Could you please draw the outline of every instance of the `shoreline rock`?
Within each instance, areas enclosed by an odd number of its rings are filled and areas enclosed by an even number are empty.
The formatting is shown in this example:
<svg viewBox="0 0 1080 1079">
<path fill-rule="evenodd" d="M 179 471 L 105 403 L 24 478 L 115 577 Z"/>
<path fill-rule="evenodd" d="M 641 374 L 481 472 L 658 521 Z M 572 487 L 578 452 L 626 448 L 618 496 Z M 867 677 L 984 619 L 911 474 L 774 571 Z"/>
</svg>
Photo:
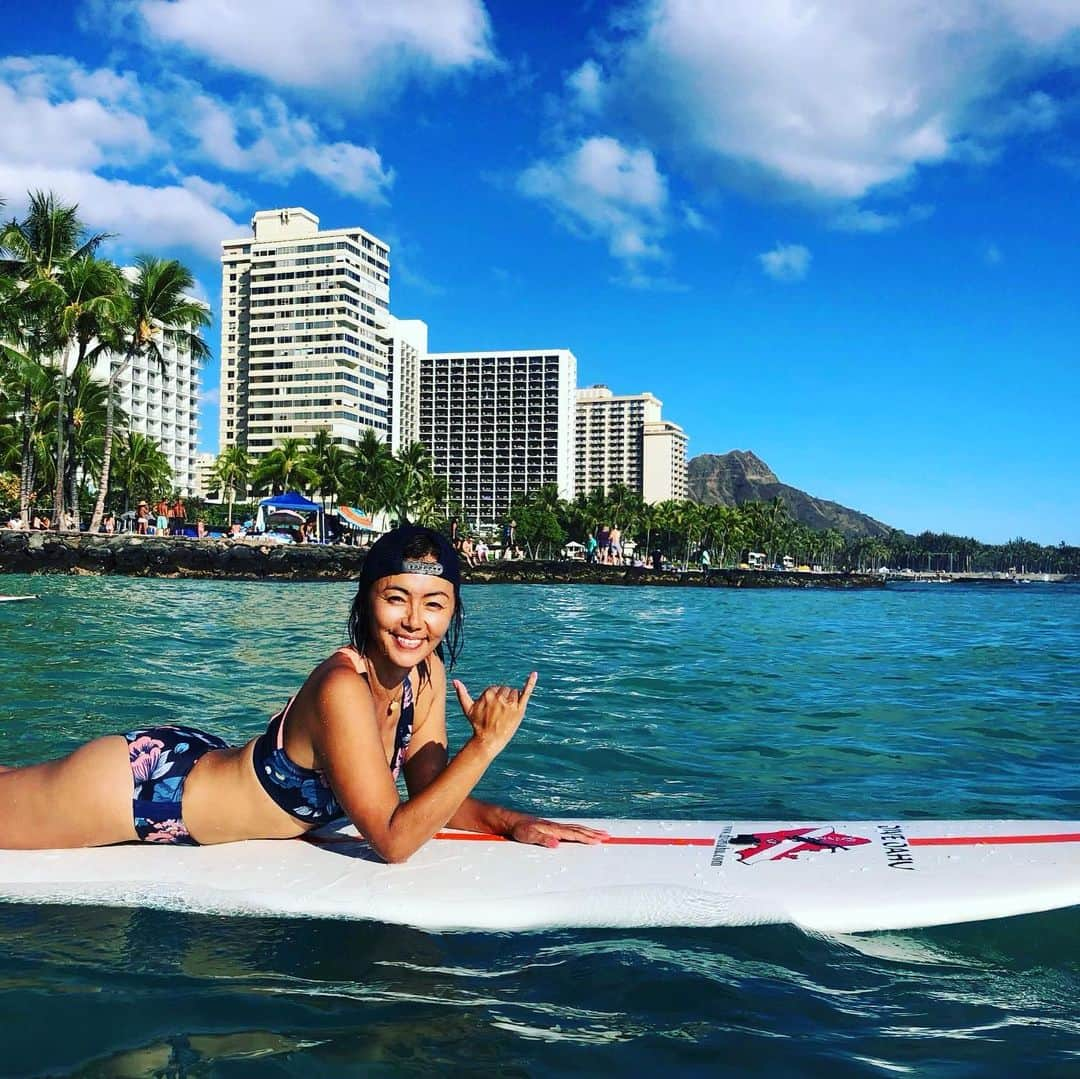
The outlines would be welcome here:
<svg viewBox="0 0 1080 1079">
<path fill-rule="evenodd" d="M 343 545 L 307 546 L 260 544 L 256 538 L 237 541 L 128 535 L 116 536 L 30 532 L 4 530 L 0 532 L 0 573 L 111 575 L 184 579 L 282 580 L 305 581 L 357 579 L 366 550 Z M 708 572 L 654 571 L 648 568 L 593 565 L 570 561 L 497 561 L 465 569 L 464 578 L 467 583 L 559 583 L 662 586 L 785 588 L 879 588 L 884 586 L 878 575 L 837 573 L 820 574 L 714 569 Z"/>
</svg>

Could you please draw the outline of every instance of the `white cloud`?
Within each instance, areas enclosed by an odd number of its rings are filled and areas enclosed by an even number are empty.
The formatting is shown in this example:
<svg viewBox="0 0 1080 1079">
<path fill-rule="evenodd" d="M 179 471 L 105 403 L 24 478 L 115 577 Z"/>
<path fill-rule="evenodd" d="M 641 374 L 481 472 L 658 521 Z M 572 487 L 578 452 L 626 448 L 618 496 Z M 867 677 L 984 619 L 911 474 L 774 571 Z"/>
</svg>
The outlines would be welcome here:
<svg viewBox="0 0 1080 1079">
<path fill-rule="evenodd" d="M 137 7 L 150 34 L 164 42 L 180 45 L 220 66 L 241 71 L 283 86 L 323 93 L 359 106 L 379 103 L 410 77 L 427 78 L 494 62 L 489 19 L 482 0 L 395 0 L 391 4 L 366 0 L 237 0 L 141 0 Z"/>
<path fill-rule="evenodd" d="M 137 164 L 147 158 L 157 145 L 145 118 L 120 104 L 118 88 L 132 85 L 115 74 L 111 80 L 90 78 L 76 65 L 55 61 L 38 65 L 33 59 L 9 58 L 0 62 L 0 159 L 10 162 L 54 166 L 94 168 L 121 161 Z M 78 90 L 96 82 L 102 97 L 77 96 Z"/>
<path fill-rule="evenodd" d="M 237 211 L 250 206 L 250 201 L 246 198 L 223 184 L 206 180 L 199 176 L 186 176 L 178 178 L 180 185 L 190 191 L 195 197 L 204 202 L 225 210 Z"/>
<path fill-rule="evenodd" d="M 604 85 L 602 72 L 598 64 L 591 59 L 586 61 L 567 78 L 566 83 L 575 104 L 580 110 L 589 113 L 598 112 L 603 102 Z"/>
<path fill-rule="evenodd" d="M 900 226 L 902 219 L 898 214 L 865 209 L 852 206 L 841 211 L 833 220 L 833 227 L 840 231 L 870 233 L 877 233 L 894 230 Z"/>
<path fill-rule="evenodd" d="M 380 155 L 375 149 L 348 142 L 324 142 L 312 121 L 293 113 L 280 98 L 271 95 L 264 103 L 228 105 L 220 99 L 205 93 L 186 92 L 182 86 L 172 92 L 176 110 L 189 121 L 186 125 L 194 137 L 198 154 L 227 171 L 259 173 L 284 182 L 306 170 L 340 192 L 374 203 L 386 202 L 386 191 L 393 182 L 393 172 L 384 166 Z"/>
<path fill-rule="evenodd" d="M 612 137 L 596 136 L 584 140 L 574 149 L 557 159 L 534 163 L 519 176 L 518 187 L 521 192 L 548 205 L 562 222 L 572 229 L 603 238 L 614 257 L 631 262 L 663 256 L 660 242 L 666 229 L 668 193 L 666 180 L 658 170 L 652 153 L 644 149 L 628 149 Z"/>
<path fill-rule="evenodd" d="M 161 75 L 156 83 L 143 86 L 134 75 L 102 69 L 88 70 L 66 58 L 51 56 L 0 59 L 0 160 L 24 166 L 34 187 L 42 184 L 32 177 L 45 168 L 137 176 L 138 184 L 152 187 L 155 172 L 168 181 L 179 181 L 200 203 L 228 210 L 242 209 L 246 202 L 224 185 L 192 174 L 198 162 L 224 170 L 284 183 L 306 171 L 338 191 L 371 203 L 383 203 L 394 176 L 375 149 L 344 141 L 327 141 L 313 121 L 295 112 L 274 95 L 260 101 L 225 102 L 178 75 Z"/>
<path fill-rule="evenodd" d="M 832 218 L 831 227 L 839 231 L 862 233 L 880 233 L 897 229 L 906 224 L 925 220 L 933 215 L 933 207 L 925 205 L 917 204 L 896 211 L 886 212 L 852 206 L 845 207 Z"/>
<path fill-rule="evenodd" d="M 12 192 L 8 211 L 19 212 L 19 196 L 31 187 L 52 191 L 63 201 L 78 203 L 80 215 L 92 231 L 105 231 L 115 234 L 127 251 L 183 248 L 215 259 L 220 257 L 222 239 L 244 234 L 245 229 L 195 191 L 179 184 L 156 186 L 102 177 L 88 171 L 48 167 L 27 167 L 0 162 L 0 192 Z"/>
<path fill-rule="evenodd" d="M 629 19 L 630 33 L 604 47 L 606 116 L 612 124 L 661 151 L 702 183 L 850 201 L 909 176 L 916 168 L 944 161 L 963 143 L 979 146 L 1018 132 L 1047 130 L 1058 122 L 1059 104 L 1047 91 L 1017 96 L 1015 85 L 1062 57 L 1080 26 L 1080 5 L 1074 0 L 949 0 L 912 0 L 904 4 L 869 4 L 862 0 L 734 0 L 712 5 L 693 0 L 642 0 Z"/>
<path fill-rule="evenodd" d="M 683 205 L 682 210 L 683 222 L 685 226 L 693 231 L 706 231 L 709 227 L 708 223 L 703 215 L 697 210 L 689 205 Z"/>
<path fill-rule="evenodd" d="M 217 258 L 221 239 L 240 230 L 224 210 L 237 202 L 225 186 L 184 174 L 161 159 L 166 147 L 159 136 L 164 127 L 134 76 L 105 70 L 88 71 L 73 61 L 57 57 L 6 58 L 0 62 L 0 191 L 9 200 L 7 212 L 20 213 L 27 190 L 51 190 L 64 201 L 78 203 L 80 215 L 91 230 L 113 233 L 126 251 L 175 247 Z M 122 179 L 119 172 L 139 176 L 137 181 Z"/>
<path fill-rule="evenodd" d="M 810 252 L 806 247 L 796 244 L 778 244 L 773 250 L 758 255 L 758 259 L 765 273 L 775 280 L 785 282 L 795 282 L 804 279 L 808 273 L 812 257 Z"/>
</svg>

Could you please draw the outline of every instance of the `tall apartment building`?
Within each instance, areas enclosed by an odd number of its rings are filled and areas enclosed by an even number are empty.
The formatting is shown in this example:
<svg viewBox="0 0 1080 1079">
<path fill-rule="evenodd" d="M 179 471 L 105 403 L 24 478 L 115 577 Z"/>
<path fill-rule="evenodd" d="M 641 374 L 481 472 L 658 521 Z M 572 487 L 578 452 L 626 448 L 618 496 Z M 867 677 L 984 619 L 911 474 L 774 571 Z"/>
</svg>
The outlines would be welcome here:
<svg viewBox="0 0 1080 1079">
<path fill-rule="evenodd" d="M 686 436 L 677 425 L 661 419 L 662 402 L 649 392 L 631 395 L 616 395 L 605 385 L 596 385 L 576 392 L 576 455 L 575 480 L 578 491 L 591 492 L 599 488 L 608 493 L 614 485 L 624 485 L 650 503 L 686 497 Z"/>
<path fill-rule="evenodd" d="M 211 478 L 214 472 L 216 461 L 216 455 L 208 452 L 197 453 L 195 468 L 196 479 L 192 495 L 214 502 L 221 502 L 220 492 L 216 491 Z M 216 498 L 210 495 L 217 494 Z"/>
<path fill-rule="evenodd" d="M 387 349 L 390 423 L 390 447 L 395 454 L 420 439 L 420 374 L 421 360 L 428 350 L 428 325 L 420 320 L 403 320 L 389 315 L 383 339 Z"/>
<path fill-rule="evenodd" d="M 647 503 L 652 504 L 673 499 L 682 501 L 688 499 L 687 464 L 687 450 L 688 438 L 681 427 L 668 421 L 659 420 L 644 424 L 643 435 L 643 469 L 642 498 Z"/>
<path fill-rule="evenodd" d="M 385 331 L 389 300 L 389 250 L 385 243 L 361 228 L 319 231 L 319 218 L 303 207 L 257 212 L 252 219 L 252 237 L 223 242 L 220 447 L 241 444 L 257 459 L 289 437 L 309 440 L 319 428 L 328 427 L 336 444 L 355 447 L 364 428 L 373 428 L 383 441 L 390 439 L 388 361 Z"/>
<path fill-rule="evenodd" d="M 468 523 L 487 527 L 501 520 L 514 497 L 547 484 L 554 484 L 563 499 L 574 495 L 574 401 L 577 361 L 568 349 L 430 353 L 421 361 L 420 438 L 432 451 L 435 473 L 448 480 L 450 500 L 460 506 Z"/>
<path fill-rule="evenodd" d="M 154 441 L 167 458 L 173 472 L 173 488 L 188 496 L 194 494 L 197 482 L 196 467 L 197 461 L 199 370 L 188 349 L 173 342 L 159 341 L 162 362 L 148 355 L 136 355 L 118 378 L 116 403 L 128 416 L 128 431 L 141 434 Z M 116 353 L 100 353 L 92 372 L 97 381 L 106 382 L 125 357 Z"/>
</svg>

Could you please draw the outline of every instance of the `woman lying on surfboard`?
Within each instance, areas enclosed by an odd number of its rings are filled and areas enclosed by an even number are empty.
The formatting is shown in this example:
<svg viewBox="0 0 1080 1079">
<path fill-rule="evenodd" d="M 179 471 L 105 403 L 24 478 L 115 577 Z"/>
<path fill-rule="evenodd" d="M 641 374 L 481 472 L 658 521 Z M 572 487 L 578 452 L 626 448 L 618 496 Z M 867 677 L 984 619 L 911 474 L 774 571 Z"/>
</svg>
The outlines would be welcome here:
<svg viewBox="0 0 1080 1079">
<path fill-rule="evenodd" d="M 292 838 L 320 825 L 348 817 L 385 861 L 402 862 L 444 826 L 503 835 L 523 843 L 555 847 L 561 840 L 598 843 L 606 834 L 589 828 L 555 823 L 474 799 L 470 792 L 518 729 L 538 677 L 532 672 L 521 689 L 491 685 L 474 700 L 460 680 L 452 684 L 473 733 L 452 761 L 448 757 L 445 715 L 446 677 L 444 648 L 452 665 L 461 644 L 462 615 L 458 558 L 446 538 L 426 528 L 403 526 L 381 537 L 367 554 L 349 621 L 350 643 L 319 664 L 263 734 L 237 748 L 195 728 L 176 725 L 152 727 L 94 739 L 58 761 L 0 771 L 0 848 L 70 848 L 133 841 L 195 845 L 259 838 Z M 402 767 L 410 798 L 401 802 L 394 779 Z"/>
</svg>

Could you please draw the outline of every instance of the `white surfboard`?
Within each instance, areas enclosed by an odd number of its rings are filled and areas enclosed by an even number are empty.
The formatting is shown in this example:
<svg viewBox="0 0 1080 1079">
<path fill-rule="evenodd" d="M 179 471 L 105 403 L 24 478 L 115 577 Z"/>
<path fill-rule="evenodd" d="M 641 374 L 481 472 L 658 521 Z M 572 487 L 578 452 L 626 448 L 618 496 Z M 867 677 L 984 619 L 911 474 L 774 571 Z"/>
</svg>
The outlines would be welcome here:
<svg viewBox="0 0 1080 1079">
<path fill-rule="evenodd" d="M 351 829 L 321 831 L 301 840 L 248 842 L 198 848 L 132 845 L 71 851 L 0 851 L 0 898 L 15 901 L 154 907 L 226 915 L 299 916 L 375 920 L 433 930 L 514 931 L 572 927 L 726 926 L 785 922 L 825 933 L 913 928 L 1023 914 L 1080 904 L 1080 821 L 700 821 L 591 819 L 581 822 L 610 831 L 611 840 L 597 847 L 563 843 L 557 850 L 525 846 L 490 836 L 451 831 L 441 833 L 404 864 L 385 865 Z"/>
<path fill-rule="evenodd" d="M 24 595 L 18 596 L 4 595 L 0 595 L 0 602 L 18 602 L 36 599 L 37 595 Z"/>
</svg>

